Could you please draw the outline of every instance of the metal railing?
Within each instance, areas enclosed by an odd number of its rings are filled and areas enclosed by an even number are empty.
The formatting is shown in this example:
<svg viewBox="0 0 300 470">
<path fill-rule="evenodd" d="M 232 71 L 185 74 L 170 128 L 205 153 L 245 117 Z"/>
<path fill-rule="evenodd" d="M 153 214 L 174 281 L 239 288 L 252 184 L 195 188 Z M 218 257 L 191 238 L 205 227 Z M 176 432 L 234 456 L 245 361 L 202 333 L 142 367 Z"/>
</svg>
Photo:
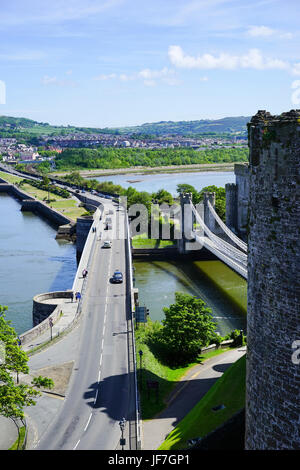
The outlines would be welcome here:
<svg viewBox="0 0 300 470">
<path fill-rule="evenodd" d="M 131 334 L 132 348 L 132 357 L 134 380 L 135 408 L 135 444 L 136 450 L 142 449 L 141 448 L 140 417 L 139 395 L 138 392 L 137 369 L 136 359 L 135 336 L 135 331 L 133 313 L 134 306 L 132 301 L 133 287 L 133 268 L 132 264 L 131 241 L 128 215 L 129 214 L 125 213 L 126 237 L 126 249 L 127 265 L 129 280 L 129 290 L 128 297 L 130 313 Z"/>
</svg>

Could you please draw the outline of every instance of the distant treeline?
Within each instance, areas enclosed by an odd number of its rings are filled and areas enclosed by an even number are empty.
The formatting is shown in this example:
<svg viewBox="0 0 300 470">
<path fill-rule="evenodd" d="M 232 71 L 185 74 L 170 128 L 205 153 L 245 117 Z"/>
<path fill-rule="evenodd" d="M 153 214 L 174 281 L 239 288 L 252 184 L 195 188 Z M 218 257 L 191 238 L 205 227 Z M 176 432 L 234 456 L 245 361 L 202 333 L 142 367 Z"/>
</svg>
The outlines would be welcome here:
<svg viewBox="0 0 300 470">
<path fill-rule="evenodd" d="M 155 137 L 177 136 L 200 137 L 205 135 L 223 137 L 232 135 L 238 133 L 247 136 L 247 124 L 250 120 L 250 117 L 241 116 L 237 117 L 227 117 L 216 120 L 173 121 L 163 121 L 151 123 L 145 123 L 139 126 L 132 126 L 109 128 L 98 128 L 50 125 L 49 123 L 38 122 L 27 118 L 18 118 L 6 116 L 0 116 L 0 137 L 13 137 L 34 145 L 40 144 L 38 139 L 42 134 L 53 135 L 65 135 L 71 132 L 76 133 L 94 134 L 127 135 L 138 139 L 157 138 Z"/>
<path fill-rule="evenodd" d="M 57 156 L 55 161 L 57 170 L 72 169 L 78 168 L 89 169 L 99 168 L 103 169 L 126 168 L 138 166 L 156 167 L 160 166 L 183 165 L 213 163 L 226 163 L 248 161 L 248 157 L 249 153 L 248 148 L 233 148 L 211 149 L 197 151 L 193 149 L 162 149 L 156 150 L 152 149 L 118 148 L 82 149 L 73 149 L 67 149 Z"/>
</svg>

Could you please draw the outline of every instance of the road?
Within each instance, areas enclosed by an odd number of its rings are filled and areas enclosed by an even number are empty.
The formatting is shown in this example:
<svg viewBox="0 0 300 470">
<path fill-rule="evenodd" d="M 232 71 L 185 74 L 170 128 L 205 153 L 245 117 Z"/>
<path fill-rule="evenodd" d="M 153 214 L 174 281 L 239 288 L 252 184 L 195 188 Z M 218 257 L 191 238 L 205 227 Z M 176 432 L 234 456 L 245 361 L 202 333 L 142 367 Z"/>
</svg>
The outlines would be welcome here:
<svg viewBox="0 0 300 470">
<path fill-rule="evenodd" d="M 128 332 L 126 304 L 126 275 L 122 284 L 111 284 L 110 279 L 114 271 L 118 269 L 125 273 L 125 239 L 116 239 L 116 234 L 110 230 L 102 232 L 102 238 L 96 242 L 96 249 L 88 276 L 87 290 L 83 302 L 83 308 L 77 347 L 75 361 L 67 395 L 60 412 L 40 439 L 36 448 L 40 450 L 69 450 L 73 449 L 84 450 L 112 450 L 118 447 L 120 436 L 119 422 L 124 416 L 127 421 L 132 408 L 131 401 L 132 397 L 130 393 L 132 376 L 128 367 Z M 116 216 L 120 216 L 120 226 L 124 225 L 124 211 L 118 211 L 111 201 L 105 203 L 105 208 L 113 208 L 113 229 L 116 228 Z M 112 248 L 103 249 L 103 239 L 112 239 Z"/>
<path fill-rule="evenodd" d="M 152 420 L 143 421 L 143 450 L 156 450 L 164 441 L 171 431 L 175 429 L 178 424 L 193 408 L 210 389 L 214 384 L 230 366 L 246 353 L 246 347 L 240 347 L 240 348 L 227 351 L 218 356 L 213 357 L 194 367 L 185 375 L 174 390 L 169 398 L 167 406 L 158 416 Z"/>
</svg>

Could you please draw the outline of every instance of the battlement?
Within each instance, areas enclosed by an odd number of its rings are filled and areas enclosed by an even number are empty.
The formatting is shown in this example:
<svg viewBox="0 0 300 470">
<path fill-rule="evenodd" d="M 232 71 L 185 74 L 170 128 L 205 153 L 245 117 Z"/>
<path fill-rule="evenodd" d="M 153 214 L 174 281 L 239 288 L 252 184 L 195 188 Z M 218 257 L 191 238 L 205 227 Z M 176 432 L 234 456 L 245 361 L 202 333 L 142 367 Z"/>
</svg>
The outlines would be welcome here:
<svg viewBox="0 0 300 470">
<path fill-rule="evenodd" d="M 256 124 L 261 122 L 266 124 L 266 123 L 289 122 L 287 121 L 294 122 L 299 122 L 298 119 L 300 119 L 300 109 L 296 109 L 298 110 L 290 110 L 289 112 L 285 112 L 279 115 L 271 115 L 271 113 L 264 110 L 259 110 L 251 119 L 249 124 L 248 122 L 248 126 L 252 124 Z"/>
<path fill-rule="evenodd" d="M 235 175 L 241 175 L 245 176 L 248 175 L 249 171 L 249 166 L 248 162 L 244 162 L 246 163 L 235 163 L 234 166 L 234 171 Z"/>
</svg>

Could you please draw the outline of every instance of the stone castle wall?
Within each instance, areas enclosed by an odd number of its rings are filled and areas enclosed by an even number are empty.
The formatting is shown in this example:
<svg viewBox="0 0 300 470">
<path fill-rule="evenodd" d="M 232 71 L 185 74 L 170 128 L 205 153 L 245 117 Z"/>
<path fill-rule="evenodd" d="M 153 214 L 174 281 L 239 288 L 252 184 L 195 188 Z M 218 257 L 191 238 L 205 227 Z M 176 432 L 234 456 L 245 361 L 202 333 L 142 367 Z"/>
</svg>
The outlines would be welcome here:
<svg viewBox="0 0 300 470">
<path fill-rule="evenodd" d="M 243 238 L 245 238 L 247 234 L 248 213 L 249 191 L 249 170 L 248 163 L 240 163 L 234 165 L 234 171 L 236 179 L 236 183 L 229 183 L 225 185 L 226 193 L 226 225 Z"/>
<path fill-rule="evenodd" d="M 293 358 L 293 343 L 300 338 L 299 279 L 299 222 L 300 218 L 299 207 L 300 116 L 300 110 L 274 116 L 260 110 L 248 124 L 250 151 L 248 265 L 248 305 L 247 328 L 246 429 L 245 444 L 246 450 L 261 449 L 300 449 L 299 397 L 300 379 L 300 363 Z"/>
</svg>

